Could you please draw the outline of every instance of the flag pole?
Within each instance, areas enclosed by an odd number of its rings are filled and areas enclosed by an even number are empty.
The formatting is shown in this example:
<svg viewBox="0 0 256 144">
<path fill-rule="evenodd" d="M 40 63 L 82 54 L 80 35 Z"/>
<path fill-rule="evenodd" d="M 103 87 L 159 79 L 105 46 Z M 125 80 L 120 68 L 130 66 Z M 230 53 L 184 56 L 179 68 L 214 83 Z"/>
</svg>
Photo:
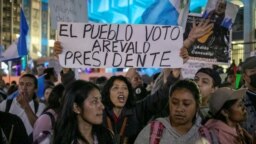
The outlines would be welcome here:
<svg viewBox="0 0 256 144">
<path fill-rule="evenodd" d="M 9 75 L 8 73 L 9 84 L 11 81 L 11 73 L 12 67 L 11 69 L 12 63 L 12 61 L 10 59 L 8 62 L 8 71 Z"/>
</svg>

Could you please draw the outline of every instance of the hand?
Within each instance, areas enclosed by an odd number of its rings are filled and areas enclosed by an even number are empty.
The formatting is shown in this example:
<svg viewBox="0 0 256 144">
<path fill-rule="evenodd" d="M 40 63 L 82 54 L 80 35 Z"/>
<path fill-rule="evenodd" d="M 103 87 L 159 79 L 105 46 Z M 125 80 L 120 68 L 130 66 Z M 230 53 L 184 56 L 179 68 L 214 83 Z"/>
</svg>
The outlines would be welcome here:
<svg viewBox="0 0 256 144">
<path fill-rule="evenodd" d="M 23 109 L 24 109 L 29 106 L 29 103 L 28 96 L 29 95 L 25 94 L 25 92 L 21 92 L 17 97 L 16 99 L 19 104 L 20 104 Z"/>
<path fill-rule="evenodd" d="M 163 79 L 164 85 L 166 83 L 169 76 L 172 70 L 171 68 L 163 68 Z"/>
<path fill-rule="evenodd" d="M 188 51 L 186 47 L 182 47 L 184 48 L 181 48 L 180 52 L 180 56 L 183 60 L 183 63 L 186 63 L 188 61 L 189 57 Z"/>
<path fill-rule="evenodd" d="M 197 25 L 196 25 L 194 20 L 192 28 L 188 36 L 188 39 L 193 42 L 197 39 L 203 36 L 208 33 L 211 33 L 209 34 L 213 33 L 212 29 L 214 25 L 213 24 L 212 22 L 211 24 L 209 19 L 202 21 Z"/>
<path fill-rule="evenodd" d="M 172 74 L 174 78 L 179 78 L 181 73 L 181 68 L 175 68 L 173 69 L 172 70 Z"/>
<path fill-rule="evenodd" d="M 54 54 L 54 55 L 58 57 L 59 54 L 61 54 L 63 49 L 60 42 L 59 41 L 55 41 L 53 50 Z"/>
</svg>

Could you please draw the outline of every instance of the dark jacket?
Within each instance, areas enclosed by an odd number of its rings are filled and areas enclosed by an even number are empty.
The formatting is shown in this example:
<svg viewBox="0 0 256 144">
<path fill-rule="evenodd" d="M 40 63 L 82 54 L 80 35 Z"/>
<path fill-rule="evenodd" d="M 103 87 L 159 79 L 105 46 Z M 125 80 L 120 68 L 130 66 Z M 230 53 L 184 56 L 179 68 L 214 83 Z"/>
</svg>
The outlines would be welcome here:
<svg viewBox="0 0 256 144">
<path fill-rule="evenodd" d="M 11 143 L 9 144 L 29 144 L 28 137 L 26 130 L 22 121 L 18 116 L 8 113 L 4 112 L 0 112 L 0 129 L 2 129 L 8 141 L 11 137 Z M 12 129 L 12 134 L 11 132 Z"/>
<path fill-rule="evenodd" d="M 175 78 L 171 77 L 173 76 L 169 76 L 166 84 L 159 88 L 158 89 L 155 93 L 148 96 L 144 99 L 138 102 L 131 108 L 124 108 L 117 122 L 117 124 L 114 123 L 114 115 L 112 109 L 106 106 L 105 111 L 103 118 L 103 124 L 106 128 L 110 129 L 107 125 L 107 117 L 109 117 L 111 124 L 113 128 L 112 132 L 114 133 L 114 140 L 117 140 L 125 117 L 127 117 L 127 122 L 125 126 L 124 135 L 125 136 L 121 138 L 120 143 L 114 142 L 116 144 L 125 144 L 123 143 L 133 144 L 137 136 L 142 129 L 152 117 L 153 116 L 162 111 L 162 110 L 168 101 L 169 93 L 169 89 L 170 85 L 171 85 L 179 79 Z M 74 75 L 75 74 L 71 71 L 63 75 L 62 73 L 62 83 L 67 86 L 69 82 L 70 83 L 75 80 Z M 124 139 L 127 138 L 129 139 Z"/>
<path fill-rule="evenodd" d="M 104 121 L 103 124 L 110 130 L 109 125 L 107 121 L 107 117 L 109 117 L 112 126 L 112 130 L 114 134 L 114 138 L 115 144 L 133 144 L 136 138 L 139 133 L 152 117 L 153 116 L 160 112 L 164 107 L 168 101 L 169 93 L 169 89 L 170 85 L 174 83 L 177 79 L 173 78 L 169 78 L 167 84 L 166 84 L 155 93 L 146 97 L 146 98 L 136 103 L 134 107 L 130 108 L 123 108 L 122 112 L 119 117 L 117 122 L 115 125 L 115 117 L 112 109 L 111 109 L 106 106 L 104 117 Z M 116 142 L 120 133 L 122 125 L 123 125 L 125 117 L 127 117 L 127 123 L 126 123 L 124 132 L 123 137 L 120 138 L 120 143 Z"/>
</svg>

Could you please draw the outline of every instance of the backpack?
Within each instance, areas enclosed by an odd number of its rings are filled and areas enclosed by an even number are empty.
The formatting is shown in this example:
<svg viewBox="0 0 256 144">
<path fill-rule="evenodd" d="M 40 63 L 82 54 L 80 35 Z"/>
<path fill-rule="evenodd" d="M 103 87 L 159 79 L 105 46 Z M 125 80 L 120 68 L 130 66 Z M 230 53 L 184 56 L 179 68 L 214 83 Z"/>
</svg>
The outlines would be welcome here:
<svg viewBox="0 0 256 144">
<path fill-rule="evenodd" d="M 165 126 L 159 121 L 152 121 L 150 124 L 150 144 L 159 144 L 163 133 L 163 131 L 165 128 Z"/>
<path fill-rule="evenodd" d="M 219 144 L 218 138 L 215 132 L 213 131 L 215 130 L 211 130 L 210 128 L 210 130 L 206 127 L 205 126 L 201 126 L 199 129 L 200 136 L 206 138 L 210 143 L 211 144 Z"/>
<path fill-rule="evenodd" d="M 150 124 L 150 144 L 159 144 L 164 131 L 165 127 L 160 121 L 152 121 Z M 213 130 L 210 130 L 205 127 L 206 126 L 202 126 L 199 128 L 199 132 L 200 136 L 206 139 L 211 143 L 209 144 L 219 144 L 217 136 Z"/>
<path fill-rule="evenodd" d="M 9 113 L 10 108 L 13 101 L 13 99 L 9 99 L 6 101 L 6 105 L 5 112 Z M 39 104 L 37 100 L 33 99 L 34 104 L 35 114 L 36 114 L 38 110 Z M 29 136 L 29 141 L 32 142 L 33 140 L 33 134 L 32 132 Z"/>
</svg>

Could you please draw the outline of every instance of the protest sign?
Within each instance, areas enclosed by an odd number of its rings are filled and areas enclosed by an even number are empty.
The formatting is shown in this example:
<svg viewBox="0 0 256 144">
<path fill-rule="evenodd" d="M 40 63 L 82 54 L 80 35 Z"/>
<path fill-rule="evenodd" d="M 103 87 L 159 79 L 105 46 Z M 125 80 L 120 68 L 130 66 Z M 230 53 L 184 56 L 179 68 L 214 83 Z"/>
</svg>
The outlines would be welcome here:
<svg viewBox="0 0 256 144">
<path fill-rule="evenodd" d="M 120 68 L 131 67 L 143 67 L 147 68 L 160 67 L 165 67 L 180 68 L 183 63 L 182 59 L 179 55 L 183 42 L 182 30 L 181 27 L 175 26 L 153 25 L 140 25 L 118 24 L 101 24 L 79 23 L 58 23 L 58 36 L 62 46 L 63 46 L 63 52 L 59 56 L 60 63 L 63 67 L 80 68 L 91 67 L 95 68 L 100 67 L 104 68 L 109 67 L 116 67 Z"/>
<path fill-rule="evenodd" d="M 206 9 L 203 15 L 204 18 L 208 18 L 214 21 L 215 24 L 218 25 L 222 26 L 226 28 L 231 29 L 236 17 L 237 13 L 240 7 L 232 3 L 228 2 L 225 0 L 209 0 L 207 4 Z"/>
<path fill-rule="evenodd" d="M 209 32 L 203 36 L 197 39 L 193 45 L 188 49 L 190 60 L 191 60 L 195 61 L 203 63 L 202 62 L 214 64 L 228 64 L 230 60 L 231 44 L 230 31 L 227 29 L 218 25 L 214 25 L 213 29 Z M 184 39 L 186 39 L 193 25 L 193 20 L 197 23 L 201 22 L 199 21 L 204 21 L 205 19 L 200 17 L 200 16 L 191 15 L 188 17 L 186 29 L 184 35 Z"/>
<path fill-rule="evenodd" d="M 56 29 L 57 27 L 57 22 L 86 22 L 88 21 L 87 10 L 87 0 L 49 0 L 50 9 L 51 19 L 51 27 L 52 29 Z"/>
<path fill-rule="evenodd" d="M 185 78 L 194 79 L 196 72 L 201 68 L 212 68 L 212 65 L 211 64 L 203 63 L 193 62 L 189 60 L 189 61 L 184 64 L 181 70 L 182 70 L 182 74 L 183 78 Z"/>
</svg>

